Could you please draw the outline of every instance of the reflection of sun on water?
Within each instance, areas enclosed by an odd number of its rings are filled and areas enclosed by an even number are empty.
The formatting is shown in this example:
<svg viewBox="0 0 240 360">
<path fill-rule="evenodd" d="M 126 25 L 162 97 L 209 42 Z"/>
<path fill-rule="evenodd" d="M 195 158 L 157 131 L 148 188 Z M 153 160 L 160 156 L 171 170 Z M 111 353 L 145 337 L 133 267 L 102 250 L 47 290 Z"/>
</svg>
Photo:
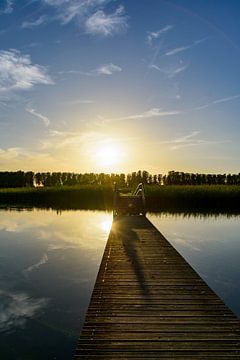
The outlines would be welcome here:
<svg viewBox="0 0 240 360">
<path fill-rule="evenodd" d="M 112 224 L 112 220 L 106 220 L 102 222 L 100 226 L 101 226 L 101 228 L 104 232 L 109 233 L 111 229 Z"/>
</svg>

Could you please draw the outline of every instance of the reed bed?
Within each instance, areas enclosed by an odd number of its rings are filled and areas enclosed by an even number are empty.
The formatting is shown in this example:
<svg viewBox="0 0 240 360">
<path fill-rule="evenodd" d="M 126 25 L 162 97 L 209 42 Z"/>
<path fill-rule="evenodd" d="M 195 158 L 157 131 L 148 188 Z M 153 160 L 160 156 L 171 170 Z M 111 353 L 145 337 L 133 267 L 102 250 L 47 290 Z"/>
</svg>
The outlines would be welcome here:
<svg viewBox="0 0 240 360">
<path fill-rule="evenodd" d="M 228 211 L 233 211 L 240 210 L 240 186 L 232 185 L 187 185 L 189 186 L 181 185 L 157 186 L 146 186 L 147 208 L 153 210 L 177 210 L 175 211 L 183 210 L 187 210 L 191 211 L 195 210 L 204 211 L 202 210 L 221 211 L 221 210 Z"/>
<path fill-rule="evenodd" d="M 235 212 L 240 212 L 240 186 L 234 185 L 177 185 L 162 186 L 156 185 L 146 186 L 146 203 L 148 211 L 191 211 L 197 211 L 226 212 L 230 211 Z M 81 209 L 104 210 L 111 210 L 113 205 L 113 190 L 112 186 L 83 185 L 81 186 L 67 186 L 55 187 L 33 188 L 20 188 L 0 189 L 0 205 L 14 205 L 46 208 L 63 209 Z"/>
</svg>

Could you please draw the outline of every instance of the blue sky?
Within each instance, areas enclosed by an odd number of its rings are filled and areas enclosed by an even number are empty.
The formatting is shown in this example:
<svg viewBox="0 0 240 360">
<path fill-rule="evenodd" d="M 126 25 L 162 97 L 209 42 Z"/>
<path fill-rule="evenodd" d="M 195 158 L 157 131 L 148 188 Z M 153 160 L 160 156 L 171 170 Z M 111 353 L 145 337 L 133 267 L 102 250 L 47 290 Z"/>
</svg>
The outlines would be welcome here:
<svg viewBox="0 0 240 360">
<path fill-rule="evenodd" d="M 124 0 L 0 0 L 0 170 L 12 170 L 96 172 L 125 172 L 143 169 L 153 172 L 164 173 L 171 170 L 218 173 L 239 172 L 240 148 L 239 144 L 240 124 L 239 120 L 240 100 L 240 39 L 239 20 L 240 4 L 238 0 L 201 0 L 197 1 L 183 0 Z"/>
</svg>

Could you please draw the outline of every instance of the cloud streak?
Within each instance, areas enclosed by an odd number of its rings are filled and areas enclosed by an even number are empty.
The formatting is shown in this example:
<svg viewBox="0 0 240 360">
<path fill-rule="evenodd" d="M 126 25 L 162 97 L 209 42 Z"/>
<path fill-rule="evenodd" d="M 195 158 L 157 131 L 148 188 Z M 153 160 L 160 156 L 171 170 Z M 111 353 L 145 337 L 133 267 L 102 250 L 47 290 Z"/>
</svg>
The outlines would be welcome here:
<svg viewBox="0 0 240 360">
<path fill-rule="evenodd" d="M 157 31 L 153 32 L 148 32 L 147 39 L 148 44 L 151 45 L 152 45 L 153 41 L 158 39 L 164 34 L 165 34 L 174 28 L 174 26 L 172 25 L 166 25 L 166 26 Z"/>
<path fill-rule="evenodd" d="M 190 49 L 202 43 L 208 39 L 206 38 L 202 38 L 204 39 L 200 39 L 195 41 L 191 44 L 184 46 L 177 47 L 173 49 L 171 49 L 166 52 L 165 52 L 164 56 L 172 56 L 185 51 Z"/>
<path fill-rule="evenodd" d="M 112 75 L 114 73 L 121 72 L 122 70 L 123 69 L 119 66 L 111 63 L 109 64 L 101 65 L 99 68 L 92 72 L 94 73 L 92 74 L 96 73 L 98 75 Z"/>
<path fill-rule="evenodd" d="M 158 108 L 153 108 L 151 109 L 146 111 L 142 113 L 134 114 L 122 117 L 117 118 L 115 119 L 107 120 L 105 121 L 124 120 L 138 120 L 151 118 L 158 117 L 163 117 L 177 115 L 181 114 L 183 112 L 173 110 L 169 111 L 163 111 L 162 109 Z"/>
<path fill-rule="evenodd" d="M 0 53 L 0 92 L 7 92 L 17 90 L 28 90 L 32 88 L 38 84 L 42 84 L 46 85 L 53 84 L 51 77 L 47 73 L 47 71 L 45 67 L 36 64 L 32 64 L 30 56 L 22 54 L 17 50 L 13 50 L 5 51 L 1 50 Z"/>
<path fill-rule="evenodd" d="M 58 149 L 65 148 L 70 146 L 72 148 L 76 146 L 77 147 L 85 143 L 90 143 L 95 141 L 98 136 L 95 132 L 86 132 L 88 133 L 80 132 L 63 132 L 50 129 L 49 134 L 51 138 L 50 141 L 47 141 L 43 142 L 43 148 L 46 149 Z"/>
<path fill-rule="evenodd" d="M 188 65 L 184 65 L 180 66 L 165 68 L 161 68 L 158 66 L 154 64 L 150 64 L 150 68 L 158 71 L 162 73 L 167 76 L 167 77 L 171 79 L 172 78 L 185 71 L 188 67 Z"/>
<path fill-rule="evenodd" d="M 196 110 L 201 110 L 209 107 L 214 105 L 228 102 L 233 101 L 240 98 L 240 94 L 236 94 L 236 95 L 231 96 L 217 99 L 213 101 L 206 104 L 204 104 L 193 109 Z"/>
<path fill-rule="evenodd" d="M 167 56 L 171 56 L 179 53 L 189 49 L 193 46 L 190 45 L 188 46 L 184 46 L 175 48 L 166 52 L 165 55 Z"/>
<path fill-rule="evenodd" d="M 214 101 L 213 100 L 213 104 L 217 104 L 231 101 L 237 99 L 239 99 L 240 98 L 240 94 L 236 94 L 238 95 L 235 95 L 228 97 L 218 99 Z"/>
<path fill-rule="evenodd" d="M 94 101 L 90 99 L 75 99 L 77 100 L 73 100 L 65 101 L 64 104 L 69 105 L 79 105 L 84 104 L 82 105 L 92 104 Z"/>
<path fill-rule="evenodd" d="M 206 145 L 227 143 L 230 141 L 226 140 L 217 141 L 201 139 L 196 139 L 196 135 L 197 137 L 200 133 L 200 131 L 193 131 L 191 133 L 178 138 L 166 141 L 161 142 L 161 144 L 166 144 L 170 145 L 170 150 L 179 150 L 180 148 L 196 146 L 202 145 Z"/>
<path fill-rule="evenodd" d="M 60 74 L 72 74 L 90 76 L 106 76 L 112 75 L 115 73 L 123 72 L 121 67 L 117 65 L 112 63 L 107 63 L 109 64 L 105 64 L 101 65 L 97 68 L 90 71 L 72 70 L 60 72 Z"/>
<path fill-rule="evenodd" d="M 41 16 L 37 19 L 33 21 L 26 21 L 22 23 L 21 27 L 24 28 L 32 28 L 37 27 L 46 23 L 48 18 L 46 17 L 48 16 L 43 15 Z"/>
<path fill-rule="evenodd" d="M 26 112 L 27 112 L 43 121 L 44 124 L 47 128 L 50 124 L 50 122 L 49 118 L 37 112 L 32 108 L 25 108 Z"/>
</svg>

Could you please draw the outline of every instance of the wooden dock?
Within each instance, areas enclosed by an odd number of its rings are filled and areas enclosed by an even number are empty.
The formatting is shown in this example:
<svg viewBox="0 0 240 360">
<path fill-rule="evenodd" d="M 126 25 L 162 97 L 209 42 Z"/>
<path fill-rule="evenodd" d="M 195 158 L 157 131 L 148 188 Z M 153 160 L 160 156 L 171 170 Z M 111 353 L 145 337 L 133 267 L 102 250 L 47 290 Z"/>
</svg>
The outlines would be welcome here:
<svg viewBox="0 0 240 360">
<path fill-rule="evenodd" d="M 115 218 L 106 247 L 84 324 L 78 344 L 74 359 L 129 359 L 198 360 L 227 360 L 240 359 L 240 321 L 164 237 L 144 216 L 124 216 Z"/>
</svg>

